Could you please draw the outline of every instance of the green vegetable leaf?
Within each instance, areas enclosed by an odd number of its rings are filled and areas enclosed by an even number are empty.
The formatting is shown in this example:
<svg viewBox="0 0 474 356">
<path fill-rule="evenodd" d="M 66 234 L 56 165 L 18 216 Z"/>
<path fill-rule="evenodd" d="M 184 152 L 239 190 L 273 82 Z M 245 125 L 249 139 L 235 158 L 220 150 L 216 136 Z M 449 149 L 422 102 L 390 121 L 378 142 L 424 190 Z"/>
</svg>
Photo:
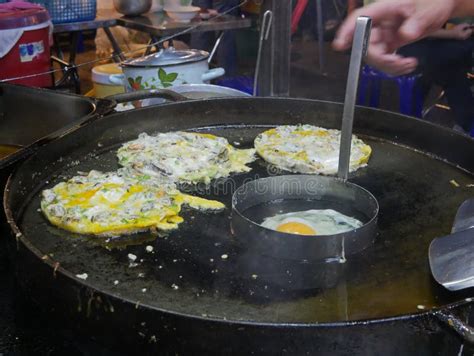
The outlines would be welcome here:
<svg viewBox="0 0 474 356">
<path fill-rule="evenodd" d="M 173 86 L 172 85 L 172 83 L 164 82 L 162 82 L 163 87 L 166 88 Z"/>
<path fill-rule="evenodd" d="M 161 82 L 162 80 L 162 82 L 166 81 L 166 77 L 167 75 L 165 71 L 161 68 L 159 68 L 158 72 L 158 76 Z"/>
<path fill-rule="evenodd" d="M 178 76 L 178 73 L 168 73 L 166 76 L 166 80 L 163 80 L 167 82 L 172 82 L 176 80 Z"/>
</svg>

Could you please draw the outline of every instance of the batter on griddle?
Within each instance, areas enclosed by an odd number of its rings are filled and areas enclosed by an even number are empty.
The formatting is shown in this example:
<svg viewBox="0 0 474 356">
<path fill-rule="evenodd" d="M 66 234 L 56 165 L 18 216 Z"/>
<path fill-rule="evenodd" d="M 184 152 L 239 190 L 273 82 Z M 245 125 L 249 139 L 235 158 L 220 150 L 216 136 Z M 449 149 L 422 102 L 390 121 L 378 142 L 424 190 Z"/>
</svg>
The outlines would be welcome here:
<svg viewBox="0 0 474 356">
<path fill-rule="evenodd" d="M 52 224 L 66 230 L 81 234 L 87 234 L 101 236 L 115 236 L 132 234 L 137 232 L 151 230 L 165 231 L 175 229 L 183 219 L 179 214 L 182 205 L 186 204 L 194 208 L 204 210 L 220 210 L 224 208 L 223 204 L 219 202 L 200 198 L 184 194 L 178 191 L 174 183 L 167 178 L 163 177 L 158 178 L 140 174 L 124 168 L 117 171 L 104 173 L 97 171 L 92 171 L 87 174 L 76 176 L 70 179 L 42 192 L 41 207 L 42 212 Z"/>
<path fill-rule="evenodd" d="M 266 131 L 258 135 L 255 140 L 255 147 L 258 154 L 266 161 L 281 169 L 297 173 L 322 174 L 329 175 L 337 173 L 339 158 L 340 130 L 328 129 L 310 125 L 297 125 L 289 126 L 280 126 Z M 354 171 L 362 167 L 366 166 L 372 152 L 371 147 L 358 138 L 354 135 L 352 139 L 352 146 L 350 160 L 350 171 Z"/>
<path fill-rule="evenodd" d="M 170 132 L 168 133 L 161 133 L 151 136 L 145 133 L 140 134 L 138 139 L 126 143 L 117 151 L 119 162 L 122 166 L 131 167 L 141 173 L 156 176 L 164 175 L 177 182 L 196 183 L 203 182 L 207 184 L 213 179 L 227 177 L 232 173 L 245 172 L 251 171 L 247 164 L 256 159 L 254 149 L 236 149 L 224 138 L 208 134 L 188 132 Z"/>
</svg>

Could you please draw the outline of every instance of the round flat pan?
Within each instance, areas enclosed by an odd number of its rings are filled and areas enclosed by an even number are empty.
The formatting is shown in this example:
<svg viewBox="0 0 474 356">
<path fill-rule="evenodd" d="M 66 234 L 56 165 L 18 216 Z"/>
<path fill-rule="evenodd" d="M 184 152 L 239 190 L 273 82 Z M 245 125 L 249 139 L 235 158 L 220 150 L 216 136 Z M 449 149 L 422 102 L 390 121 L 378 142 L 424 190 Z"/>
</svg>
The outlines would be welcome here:
<svg viewBox="0 0 474 356">
<path fill-rule="evenodd" d="M 241 246 L 230 234 L 230 212 L 232 191 L 248 179 L 265 177 L 275 173 L 260 159 L 253 163 L 251 172 L 232 176 L 229 180 L 215 182 L 204 196 L 222 201 L 228 208 L 222 213 L 211 214 L 184 209 L 184 221 L 177 230 L 164 237 L 140 234 L 118 241 L 107 241 L 74 235 L 51 226 L 39 211 L 39 192 L 81 171 L 118 169 L 115 150 L 124 142 L 134 139 L 142 132 L 150 133 L 177 130 L 194 130 L 222 136 L 244 148 L 251 147 L 257 134 L 275 125 L 305 123 L 330 128 L 339 128 L 342 108 L 339 104 L 306 100 L 247 98 L 176 103 L 117 114 L 104 118 L 50 144 L 20 166 L 9 182 L 4 202 L 11 225 L 18 242 L 21 282 L 33 296 L 62 287 L 60 295 L 48 296 L 92 320 L 127 309 L 127 318 L 119 318 L 117 329 L 128 326 L 151 337 L 134 309 L 144 311 L 164 329 L 164 318 L 192 320 L 203 328 L 228 325 L 284 329 L 355 325 L 348 321 L 385 319 L 402 320 L 424 314 L 428 310 L 462 300 L 471 293 L 449 293 L 432 281 L 427 254 L 429 243 L 435 237 L 448 234 L 458 206 L 474 193 L 474 141 L 429 123 L 382 111 L 358 108 L 355 117 L 355 133 L 372 146 L 373 154 L 368 166 L 353 173 L 349 180 L 371 191 L 380 203 L 379 234 L 373 246 L 347 261 L 325 288 L 301 289 L 292 287 L 295 283 L 302 285 L 309 266 L 304 266 L 305 273 L 298 273 L 301 266 L 254 255 L 248 246 Z M 134 263 L 127 257 L 130 253 L 138 256 Z M 87 273 L 87 280 L 81 280 L 75 275 Z M 52 277 L 38 281 L 38 273 Z M 145 246 L 153 246 L 153 252 L 147 252 Z"/>
</svg>

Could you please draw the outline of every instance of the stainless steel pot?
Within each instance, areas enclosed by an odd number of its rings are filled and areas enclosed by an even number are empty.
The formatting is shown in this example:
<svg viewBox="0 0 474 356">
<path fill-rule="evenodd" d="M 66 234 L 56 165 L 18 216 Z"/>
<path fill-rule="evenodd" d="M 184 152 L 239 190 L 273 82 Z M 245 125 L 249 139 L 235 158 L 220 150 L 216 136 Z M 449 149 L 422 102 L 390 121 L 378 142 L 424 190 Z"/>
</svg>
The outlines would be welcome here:
<svg viewBox="0 0 474 356">
<path fill-rule="evenodd" d="M 123 74 L 111 75 L 110 80 L 114 83 L 124 85 L 126 90 L 130 92 L 139 90 L 168 88 L 173 86 L 187 84 L 201 84 L 206 83 L 225 74 L 224 68 L 217 68 L 209 69 L 208 61 L 209 53 L 201 50 L 177 50 L 171 47 L 153 54 L 143 57 L 128 60 L 122 63 Z"/>
<path fill-rule="evenodd" d="M 129 16 L 136 16 L 140 15 L 149 11 L 152 5 L 152 0 L 114 0 L 113 3 L 116 10 L 120 13 Z"/>
</svg>

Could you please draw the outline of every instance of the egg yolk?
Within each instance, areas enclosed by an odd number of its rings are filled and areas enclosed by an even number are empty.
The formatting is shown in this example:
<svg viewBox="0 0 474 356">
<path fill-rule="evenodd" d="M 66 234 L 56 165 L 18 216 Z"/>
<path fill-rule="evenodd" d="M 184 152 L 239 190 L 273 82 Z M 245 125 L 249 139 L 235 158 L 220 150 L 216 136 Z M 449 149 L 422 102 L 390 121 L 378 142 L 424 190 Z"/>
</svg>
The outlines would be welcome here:
<svg viewBox="0 0 474 356">
<path fill-rule="evenodd" d="M 293 234 L 304 235 L 317 235 L 316 231 L 309 226 L 303 223 L 297 222 L 288 222 L 277 226 L 276 230 L 280 232 Z"/>
</svg>

